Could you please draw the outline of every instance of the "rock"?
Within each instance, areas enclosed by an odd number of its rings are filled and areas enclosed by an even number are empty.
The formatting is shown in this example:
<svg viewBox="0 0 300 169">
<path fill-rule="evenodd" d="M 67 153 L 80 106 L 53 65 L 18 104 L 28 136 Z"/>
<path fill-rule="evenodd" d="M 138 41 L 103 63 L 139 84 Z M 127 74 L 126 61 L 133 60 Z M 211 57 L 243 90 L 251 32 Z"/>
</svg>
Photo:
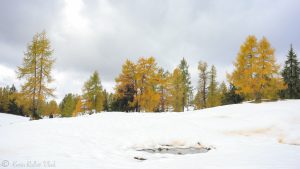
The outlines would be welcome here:
<svg viewBox="0 0 300 169">
<path fill-rule="evenodd" d="M 134 157 L 134 159 L 142 161 L 146 160 L 148 160 L 142 157 Z"/>
</svg>

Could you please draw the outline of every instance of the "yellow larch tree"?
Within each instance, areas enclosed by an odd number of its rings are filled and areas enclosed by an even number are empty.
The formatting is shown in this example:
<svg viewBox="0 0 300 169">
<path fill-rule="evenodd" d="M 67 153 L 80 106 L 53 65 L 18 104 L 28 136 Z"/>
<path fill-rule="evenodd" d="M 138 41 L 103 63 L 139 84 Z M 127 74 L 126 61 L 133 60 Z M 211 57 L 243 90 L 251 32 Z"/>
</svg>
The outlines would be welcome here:
<svg viewBox="0 0 300 169">
<path fill-rule="evenodd" d="M 173 111 L 177 112 L 181 112 L 185 110 L 181 109 L 184 107 L 182 105 L 184 104 L 182 98 L 184 94 L 184 84 L 182 83 L 182 79 L 183 75 L 181 70 L 179 68 L 175 68 L 177 69 L 174 69 L 171 79 L 171 104 L 173 108 Z"/>
<path fill-rule="evenodd" d="M 41 106 L 45 101 L 48 96 L 53 96 L 54 89 L 46 86 L 53 81 L 51 73 L 55 60 L 52 56 L 53 50 L 51 49 L 50 40 L 46 37 L 46 33 L 44 30 L 42 33 L 38 33 L 33 36 L 32 42 L 28 45 L 27 50 L 23 59 L 22 65 L 18 67 L 17 74 L 19 79 L 25 79 L 25 83 L 22 86 L 22 93 L 26 98 L 30 98 L 31 102 L 30 109 L 32 113 L 30 115 L 32 119 L 40 119 L 43 112 L 41 112 Z"/>
<path fill-rule="evenodd" d="M 264 36 L 259 42 L 257 49 L 258 55 L 254 66 L 255 78 L 254 88 L 255 90 L 255 97 L 256 101 L 260 101 L 262 98 L 269 99 L 274 99 L 278 98 L 278 94 L 279 90 L 281 90 L 285 88 L 283 81 L 284 80 L 280 77 L 279 70 L 280 66 L 276 63 L 275 54 L 274 55 L 275 49 L 271 47 L 270 43 L 268 41 Z"/>
<path fill-rule="evenodd" d="M 138 60 L 137 67 L 137 72 L 136 76 L 137 84 L 137 95 L 134 99 L 134 100 L 138 107 L 137 111 L 147 111 L 145 112 L 153 111 L 157 108 L 160 100 L 160 96 L 158 92 L 157 93 L 157 88 L 159 83 L 158 76 L 158 71 L 159 69 L 155 60 L 153 56 L 148 58 L 141 58 Z"/>
<path fill-rule="evenodd" d="M 160 96 L 160 101 L 157 110 L 161 112 L 164 112 L 169 110 L 170 104 L 171 95 L 170 94 L 171 82 L 170 84 L 171 76 L 170 74 L 167 70 L 166 72 L 161 68 L 160 70 L 159 68 L 158 74 L 159 78 L 158 79 L 159 81 L 158 92 Z"/>
<path fill-rule="evenodd" d="M 73 117 L 78 116 L 78 114 L 82 112 L 82 108 L 83 106 L 82 101 L 82 97 L 80 96 L 79 95 L 76 99 L 76 104 L 75 109 L 72 114 Z"/>
<path fill-rule="evenodd" d="M 238 88 L 237 92 L 241 94 L 242 93 L 244 94 L 246 98 L 251 99 L 255 98 L 254 97 L 254 88 L 255 82 L 253 78 L 254 73 L 253 64 L 253 63 L 257 57 L 257 50 L 256 52 L 257 46 L 257 40 L 255 36 L 249 35 L 243 45 L 240 48 L 240 50 L 237 56 L 236 62 L 234 64 L 235 69 L 233 73 L 229 76 L 229 81 L 233 84 Z"/>
<path fill-rule="evenodd" d="M 279 67 L 276 63 L 274 51 L 267 39 L 264 36 L 258 43 L 256 37 L 251 35 L 247 37 L 246 41 L 244 43 L 240 48 L 237 58 L 236 62 L 234 64 L 235 68 L 232 74 L 228 76 L 229 82 L 237 87 L 237 92 L 244 95 L 246 99 L 250 100 L 255 99 L 255 101 L 259 102 L 263 99 L 275 99 L 278 97 L 277 94 L 279 90 L 284 88 L 283 82 L 279 77 Z"/>
<path fill-rule="evenodd" d="M 126 61 L 122 66 L 122 71 L 120 75 L 115 79 L 116 84 L 115 91 L 115 97 L 117 101 L 118 99 L 118 110 L 121 111 L 137 111 L 137 104 L 138 103 L 134 102 L 134 99 L 137 95 L 137 90 L 136 69 L 136 65 L 132 62 L 130 60 L 126 60 Z"/>
</svg>

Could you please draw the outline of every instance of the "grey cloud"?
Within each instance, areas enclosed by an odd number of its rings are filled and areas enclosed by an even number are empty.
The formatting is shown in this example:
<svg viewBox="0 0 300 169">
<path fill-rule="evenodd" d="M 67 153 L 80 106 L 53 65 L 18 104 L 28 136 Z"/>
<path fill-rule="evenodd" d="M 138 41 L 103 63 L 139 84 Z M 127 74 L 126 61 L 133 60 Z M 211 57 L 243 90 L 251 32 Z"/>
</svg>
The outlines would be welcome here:
<svg viewBox="0 0 300 169">
<path fill-rule="evenodd" d="M 35 33 L 49 28 L 54 22 L 57 18 L 55 18 L 56 12 L 60 10 L 62 4 L 57 1 L 29 0 L 25 1 L 19 0 L 5 0 L 1 1 L 0 10 L 0 45 L 1 43 L 0 49 L 6 48 L 10 49 L 8 51 L 0 50 L 1 62 L 5 62 L 13 65 L 19 63 L 26 48 L 26 44 L 29 43 Z"/>
<path fill-rule="evenodd" d="M 1 23 L 0 32 L 0 48 L 1 64 L 10 65 L 12 68 L 21 63 L 22 53 L 34 33 L 46 29 L 55 51 L 54 56 L 57 60 L 55 69 L 60 72 L 69 71 L 74 75 L 79 74 L 86 79 L 78 79 L 83 83 L 94 70 L 99 70 L 103 83 L 112 84 L 115 78 L 120 72 L 122 64 L 127 58 L 135 61 L 140 57 L 155 56 L 160 65 L 171 71 L 179 62 L 182 57 L 186 58 L 190 66 L 194 85 L 197 80 L 197 61 L 203 60 L 216 65 L 218 70 L 219 80 L 225 80 L 225 71 L 231 71 L 233 62 L 241 44 L 249 34 L 253 34 L 260 38 L 265 35 L 276 49 L 277 58 L 281 63 L 284 59 L 290 43 L 294 44 L 296 50 L 300 50 L 299 30 L 300 26 L 300 13 L 298 9 L 300 2 L 296 0 L 265 0 L 239 1 L 231 0 L 227 1 L 215 0 L 211 1 L 197 0 L 182 0 L 148 1 L 144 0 L 124 1 L 113 0 L 83 1 L 78 7 L 75 0 L 69 3 L 61 1 L 4 1 L 0 8 L 0 19 Z M 77 15 L 68 19 L 65 14 L 68 5 L 74 5 L 74 11 Z M 78 91 L 78 83 L 73 90 Z"/>
</svg>

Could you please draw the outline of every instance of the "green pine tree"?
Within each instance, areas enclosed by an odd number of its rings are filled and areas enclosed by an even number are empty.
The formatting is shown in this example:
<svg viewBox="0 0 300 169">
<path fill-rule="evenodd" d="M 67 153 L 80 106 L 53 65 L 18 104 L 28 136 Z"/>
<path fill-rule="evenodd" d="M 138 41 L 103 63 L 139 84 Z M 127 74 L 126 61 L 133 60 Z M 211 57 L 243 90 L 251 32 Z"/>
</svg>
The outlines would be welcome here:
<svg viewBox="0 0 300 169">
<path fill-rule="evenodd" d="M 207 63 L 205 62 L 200 61 L 198 65 L 199 75 L 198 90 L 194 100 L 194 102 L 196 109 L 200 109 L 208 107 L 207 106 L 207 99 L 208 81 L 209 71 L 207 69 Z"/>
<path fill-rule="evenodd" d="M 12 85 L 9 90 L 9 108 L 8 106 L 9 110 L 8 113 L 18 115 L 23 115 L 20 111 L 20 109 L 18 105 L 17 104 L 16 98 L 17 96 L 17 91 L 14 85 Z"/>
<path fill-rule="evenodd" d="M 225 94 L 221 101 L 222 103 L 222 105 L 234 104 L 241 103 L 244 99 L 244 97 L 237 93 L 237 91 L 236 87 L 232 84 L 230 84 L 229 89 Z"/>
<path fill-rule="evenodd" d="M 220 101 L 219 96 L 220 96 L 218 92 L 218 84 L 216 80 L 216 69 L 214 65 L 212 65 L 211 70 L 209 74 L 209 78 L 210 82 L 208 87 L 207 102 L 207 107 L 214 107 L 220 105 Z"/>
<path fill-rule="evenodd" d="M 291 46 L 287 56 L 287 60 L 285 62 L 284 70 L 282 71 L 282 75 L 285 83 L 287 87 L 284 91 L 283 89 L 283 97 L 289 99 L 299 99 L 300 97 L 300 68 L 296 53 L 295 53 L 293 48 L 291 44 Z"/>
<path fill-rule="evenodd" d="M 220 98 L 221 105 L 225 105 L 223 103 L 223 100 L 225 100 L 225 96 L 228 91 L 227 87 L 224 81 L 220 84 L 219 88 Z"/>
<path fill-rule="evenodd" d="M 60 110 L 60 113 L 62 117 L 72 117 L 72 114 L 76 107 L 76 96 L 70 93 L 66 95 L 65 96 L 59 106 Z"/>
<path fill-rule="evenodd" d="M 97 71 L 95 71 L 91 76 L 89 80 L 85 82 L 83 89 L 83 98 L 84 98 L 87 105 L 86 107 L 92 112 L 92 111 L 99 112 L 103 110 L 104 106 L 104 98 L 103 91 L 99 75 Z"/>
<path fill-rule="evenodd" d="M 105 89 L 103 92 L 104 99 L 103 106 L 103 110 L 105 111 L 109 111 L 110 110 L 109 106 L 110 108 L 109 98 L 109 94 Z"/>
<path fill-rule="evenodd" d="M 184 110 L 184 107 L 187 107 L 191 105 L 192 103 L 192 97 L 189 95 L 192 95 L 192 91 L 191 80 L 190 74 L 188 70 L 189 66 L 186 61 L 184 57 L 179 64 L 179 68 L 181 71 L 182 75 L 183 91 L 183 95 L 182 99 L 183 107 L 182 109 Z"/>
</svg>

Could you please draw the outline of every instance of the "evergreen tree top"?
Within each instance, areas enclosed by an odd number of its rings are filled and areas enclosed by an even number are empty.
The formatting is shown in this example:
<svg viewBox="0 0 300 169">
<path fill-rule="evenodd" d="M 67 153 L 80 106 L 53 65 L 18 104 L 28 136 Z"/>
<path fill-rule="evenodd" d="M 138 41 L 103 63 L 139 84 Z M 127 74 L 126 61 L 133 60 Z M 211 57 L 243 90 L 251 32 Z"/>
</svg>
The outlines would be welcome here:
<svg viewBox="0 0 300 169">
<path fill-rule="evenodd" d="M 291 43 L 290 49 L 287 56 L 288 60 L 286 60 L 286 64 L 291 64 L 291 62 L 292 60 L 295 64 L 296 62 L 298 66 L 299 62 L 297 60 L 297 56 L 293 48 L 292 44 Z"/>
</svg>

